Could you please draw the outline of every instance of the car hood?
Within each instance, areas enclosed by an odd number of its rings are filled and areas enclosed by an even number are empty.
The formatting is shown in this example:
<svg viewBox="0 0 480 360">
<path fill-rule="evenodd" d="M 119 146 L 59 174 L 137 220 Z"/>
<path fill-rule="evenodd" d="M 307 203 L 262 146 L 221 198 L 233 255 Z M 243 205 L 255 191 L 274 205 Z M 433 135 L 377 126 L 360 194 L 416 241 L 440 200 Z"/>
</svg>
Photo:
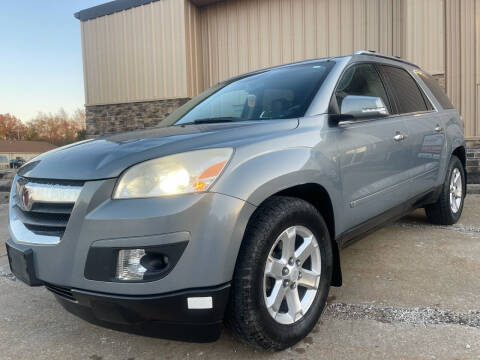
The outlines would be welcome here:
<svg viewBox="0 0 480 360">
<path fill-rule="evenodd" d="M 233 147 L 240 142 L 246 141 L 251 142 L 260 137 L 273 137 L 280 131 L 288 131 L 298 127 L 298 119 L 287 120 L 277 120 L 212 124 L 160 127 L 151 129 L 101 137 L 96 139 L 76 143 L 47 152 L 35 158 L 26 164 L 19 170 L 18 175 L 31 178 L 67 180 L 96 180 L 116 177 L 127 168 L 140 162 L 172 154 L 201 148 L 216 147 Z"/>
</svg>

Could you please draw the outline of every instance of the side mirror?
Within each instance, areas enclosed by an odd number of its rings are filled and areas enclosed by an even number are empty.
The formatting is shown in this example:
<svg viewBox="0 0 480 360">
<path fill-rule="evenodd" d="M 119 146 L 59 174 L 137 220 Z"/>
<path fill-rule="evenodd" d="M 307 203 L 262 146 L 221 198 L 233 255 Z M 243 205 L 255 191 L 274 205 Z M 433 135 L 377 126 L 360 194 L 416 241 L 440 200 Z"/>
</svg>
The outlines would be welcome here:
<svg viewBox="0 0 480 360">
<path fill-rule="evenodd" d="M 341 104 L 340 113 L 341 116 L 350 117 L 357 119 L 384 117 L 389 115 L 389 112 L 382 99 L 379 97 L 362 96 L 348 95 L 343 100 Z"/>
</svg>

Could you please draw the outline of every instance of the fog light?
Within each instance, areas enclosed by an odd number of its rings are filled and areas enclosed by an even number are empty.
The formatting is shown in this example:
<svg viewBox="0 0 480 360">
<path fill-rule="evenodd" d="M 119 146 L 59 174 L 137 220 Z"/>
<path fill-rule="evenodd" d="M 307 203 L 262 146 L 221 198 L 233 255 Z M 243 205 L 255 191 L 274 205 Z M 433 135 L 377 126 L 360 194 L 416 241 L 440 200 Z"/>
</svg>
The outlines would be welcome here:
<svg viewBox="0 0 480 360">
<path fill-rule="evenodd" d="M 120 250 L 118 254 L 117 269 L 116 275 L 117 279 L 126 281 L 131 280 L 143 280 L 144 274 L 147 270 L 141 263 L 141 260 L 146 254 L 144 249 L 129 249 L 127 250 Z"/>
</svg>

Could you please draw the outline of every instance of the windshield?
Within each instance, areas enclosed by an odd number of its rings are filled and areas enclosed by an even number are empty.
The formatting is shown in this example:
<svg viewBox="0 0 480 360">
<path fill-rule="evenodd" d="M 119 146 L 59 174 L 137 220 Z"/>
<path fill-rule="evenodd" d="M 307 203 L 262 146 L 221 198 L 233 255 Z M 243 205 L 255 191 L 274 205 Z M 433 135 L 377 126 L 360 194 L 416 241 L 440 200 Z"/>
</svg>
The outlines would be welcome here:
<svg viewBox="0 0 480 360">
<path fill-rule="evenodd" d="M 268 70 L 218 84 L 188 102 L 172 114 L 164 121 L 163 126 L 197 123 L 279 119 L 303 117 L 312 100 L 334 64 L 332 61 L 319 61 L 314 63 L 294 65 L 287 67 Z"/>
</svg>

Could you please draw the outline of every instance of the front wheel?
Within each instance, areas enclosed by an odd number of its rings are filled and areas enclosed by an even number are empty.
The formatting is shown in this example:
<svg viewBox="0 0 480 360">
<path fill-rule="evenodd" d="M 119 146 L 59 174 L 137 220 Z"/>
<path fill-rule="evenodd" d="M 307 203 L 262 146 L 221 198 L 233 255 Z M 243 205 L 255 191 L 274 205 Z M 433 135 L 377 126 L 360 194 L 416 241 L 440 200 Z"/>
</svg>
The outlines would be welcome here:
<svg viewBox="0 0 480 360">
<path fill-rule="evenodd" d="M 451 225 L 457 222 L 460 218 L 463 210 L 464 200 L 466 194 L 465 171 L 462 163 L 459 158 L 453 155 L 450 161 L 445 182 L 442 187 L 441 193 L 438 200 L 435 204 L 429 205 L 425 208 L 427 216 L 430 222 L 434 224 L 445 225 Z"/>
<path fill-rule="evenodd" d="M 237 260 L 227 321 L 236 336 L 254 346 L 269 350 L 281 350 L 293 345 L 306 336 L 314 327 L 324 308 L 330 285 L 333 259 L 331 244 L 327 226 L 317 209 L 307 202 L 297 198 L 275 197 L 269 200 L 256 211 L 248 226 L 240 252 Z"/>
</svg>

